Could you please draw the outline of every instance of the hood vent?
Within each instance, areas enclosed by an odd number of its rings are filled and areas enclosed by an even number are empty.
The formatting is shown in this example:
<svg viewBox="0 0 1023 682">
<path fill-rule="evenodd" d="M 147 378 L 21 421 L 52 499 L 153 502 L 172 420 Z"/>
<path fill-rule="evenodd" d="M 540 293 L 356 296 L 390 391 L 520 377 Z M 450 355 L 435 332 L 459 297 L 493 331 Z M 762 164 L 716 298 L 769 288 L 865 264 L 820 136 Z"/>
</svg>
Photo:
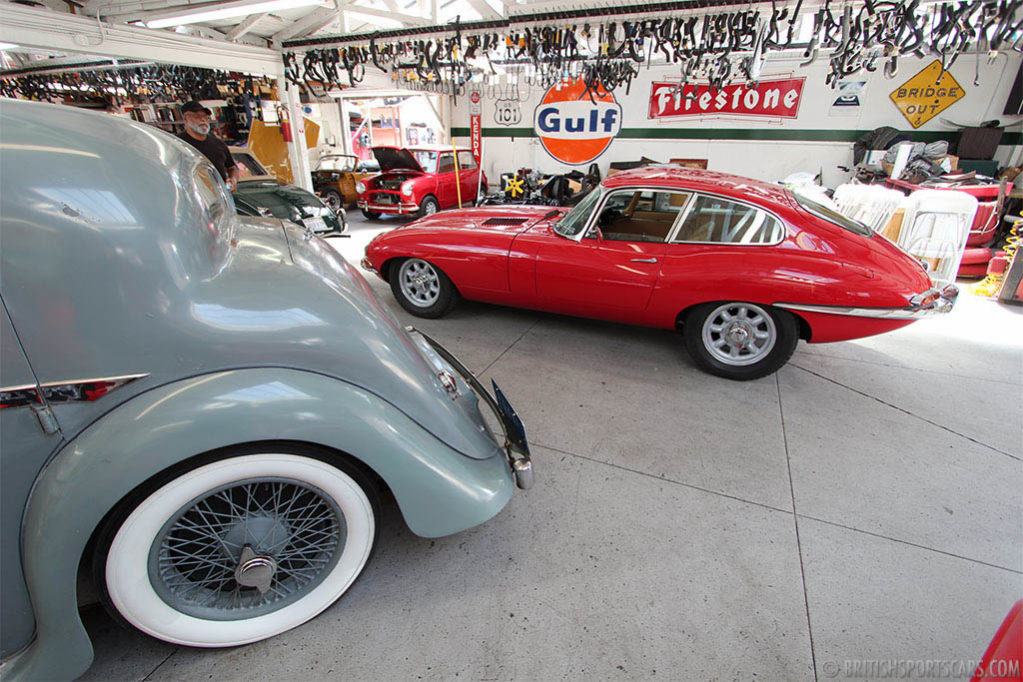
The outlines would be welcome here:
<svg viewBox="0 0 1023 682">
<path fill-rule="evenodd" d="M 520 225 L 526 221 L 526 218 L 499 218 L 495 217 L 487 220 L 482 225 L 505 226 L 513 226 Z"/>
</svg>

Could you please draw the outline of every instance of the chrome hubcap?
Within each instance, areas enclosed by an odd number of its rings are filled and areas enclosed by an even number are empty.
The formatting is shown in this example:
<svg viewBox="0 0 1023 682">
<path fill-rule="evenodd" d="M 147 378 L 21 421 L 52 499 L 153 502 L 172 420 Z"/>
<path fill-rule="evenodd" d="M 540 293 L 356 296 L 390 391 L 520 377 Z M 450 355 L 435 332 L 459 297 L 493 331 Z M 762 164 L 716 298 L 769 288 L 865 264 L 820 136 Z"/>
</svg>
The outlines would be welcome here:
<svg viewBox="0 0 1023 682">
<path fill-rule="evenodd" d="M 424 215 L 432 215 L 437 212 L 437 208 L 435 203 L 429 200 L 424 207 Z"/>
<path fill-rule="evenodd" d="M 404 262 L 399 271 L 399 284 L 402 292 L 409 301 L 420 307 L 429 307 L 438 301 L 440 290 L 440 279 L 434 267 L 427 262 L 420 259 L 411 259 Z"/>
<path fill-rule="evenodd" d="M 702 337 L 705 347 L 714 358 L 725 364 L 733 366 L 747 366 L 763 360 L 772 350 L 777 340 L 777 329 L 771 316 L 762 308 L 753 304 L 730 303 L 718 307 L 706 318 L 702 331 Z"/>
<path fill-rule="evenodd" d="M 317 587 L 335 566 L 343 550 L 347 534 L 343 514 L 334 501 L 318 489 L 299 481 L 269 478 L 242 481 L 215 489 L 189 502 L 162 527 L 149 552 L 149 578 L 154 589 L 167 604 L 185 614 L 211 620 L 234 620 L 266 615 L 300 599 Z"/>
</svg>

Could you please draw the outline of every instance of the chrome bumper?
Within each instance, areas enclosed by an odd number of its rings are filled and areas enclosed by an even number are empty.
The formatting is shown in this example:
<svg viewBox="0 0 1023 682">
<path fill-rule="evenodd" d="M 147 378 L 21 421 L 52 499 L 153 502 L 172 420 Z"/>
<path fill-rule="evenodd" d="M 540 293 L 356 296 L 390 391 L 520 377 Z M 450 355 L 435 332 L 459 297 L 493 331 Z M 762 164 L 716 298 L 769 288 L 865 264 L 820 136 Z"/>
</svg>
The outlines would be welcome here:
<svg viewBox="0 0 1023 682">
<path fill-rule="evenodd" d="M 374 204 L 363 201 L 358 201 L 357 204 L 360 209 L 390 214 L 403 215 L 417 212 L 421 209 L 418 205 L 398 204 Z"/>
<path fill-rule="evenodd" d="M 378 274 L 376 269 L 372 265 L 368 258 L 364 257 L 360 262 L 361 267 L 366 270 L 375 274 Z"/>
<path fill-rule="evenodd" d="M 908 306 L 899 308 L 871 308 L 783 303 L 774 303 L 778 307 L 790 310 L 870 318 L 914 320 L 950 312 L 953 308 L 959 293 L 958 287 L 954 284 L 950 284 L 941 289 L 933 288 L 911 297 Z"/>
<path fill-rule="evenodd" d="M 494 384 L 498 397 L 497 399 L 482 385 L 472 372 L 440 344 L 412 326 L 407 326 L 406 331 L 411 334 L 415 333 L 422 337 L 444 361 L 448 363 L 471 387 L 474 393 L 485 401 L 489 407 L 503 424 L 505 432 L 505 442 L 502 448 L 506 457 L 518 488 L 526 490 L 533 486 L 534 478 L 530 452 L 520 420 Z M 503 399 L 507 410 L 501 407 L 498 399 Z"/>
</svg>

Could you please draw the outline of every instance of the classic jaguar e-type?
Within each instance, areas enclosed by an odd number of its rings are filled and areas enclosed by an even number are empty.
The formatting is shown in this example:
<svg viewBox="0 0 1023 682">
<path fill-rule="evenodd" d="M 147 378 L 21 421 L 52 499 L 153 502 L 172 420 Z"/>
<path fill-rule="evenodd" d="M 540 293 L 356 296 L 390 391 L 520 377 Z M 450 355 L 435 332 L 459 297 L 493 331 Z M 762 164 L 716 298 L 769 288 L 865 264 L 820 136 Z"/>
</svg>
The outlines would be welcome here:
<svg viewBox="0 0 1023 682">
<path fill-rule="evenodd" d="M 0 562 L 3 679 L 74 679 L 88 668 L 93 651 L 77 610 L 77 572 L 91 573 L 105 606 L 139 630 L 172 643 L 205 647 L 234 646 L 273 636 L 312 619 L 342 596 L 366 565 L 379 533 L 380 492 L 389 488 L 412 532 L 426 537 L 451 534 L 483 522 L 502 510 L 516 487 L 529 487 L 533 474 L 521 424 L 497 387 L 493 396 L 439 344 L 395 320 L 360 275 L 310 230 L 278 219 L 238 217 L 217 170 L 190 146 L 152 127 L 67 106 L 2 100 L 0 104 L 0 222 L 2 242 L 0 393 Z"/>
<path fill-rule="evenodd" d="M 816 202 L 773 184 L 718 173 L 657 165 L 611 175 L 574 208 L 512 207 L 469 209 L 424 218 L 378 236 L 367 247 L 363 266 L 388 281 L 397 300 L 410 314 L 439 318 L 460 298 L 669 329 L 681 329 L 686 348 L 702 369 L 734 380 L 756 379 L 776 371 L 790 358 L 800 337 L 813 344 L 853 339 L 895 330 L 922 316 L 951 310 L 958 292 L 953 285 L 937 291 L 922 265 L 884 237 Z"/>
</svg>

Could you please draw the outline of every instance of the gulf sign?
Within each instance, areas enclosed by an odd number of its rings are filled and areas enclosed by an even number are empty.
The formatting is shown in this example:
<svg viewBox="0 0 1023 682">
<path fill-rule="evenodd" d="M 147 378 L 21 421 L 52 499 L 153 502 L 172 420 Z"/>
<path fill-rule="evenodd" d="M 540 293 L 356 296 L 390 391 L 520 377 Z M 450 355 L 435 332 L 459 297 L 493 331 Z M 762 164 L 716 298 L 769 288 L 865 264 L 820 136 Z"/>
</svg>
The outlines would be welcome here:
<svg viewBox="0 0 1023 682">
<path fill-rule="evenodd" d="M 534 130 L 545 150 L 555 159 L 568 165 L 580 165 L 589 163 L 601 155 L 621 129 L 622 109 L 615 99 L 613 94 L 599 87 L 591 99 L 581 78 L 563 80 L 560 84 L 549 88 L 534 112 Z"/>
<path fill-rule="evenodd" d="M 709 90 L 709 84 L 699 84 L 698 89 L 691 83 L 683 87 L 680 96 L 676 96 L 677 83 L 667 82 L 653 82 L 651 91 L 648 118 L 652 119 L 672 117 L 707 115 L 747 116 L 781 118 L 797 118 L 805 77 L 794 78 L 766 79 L 760 81 L 757 88 L 747 89 L 744 83 L 731 84 L 713 92 Z"/>
</svg>

